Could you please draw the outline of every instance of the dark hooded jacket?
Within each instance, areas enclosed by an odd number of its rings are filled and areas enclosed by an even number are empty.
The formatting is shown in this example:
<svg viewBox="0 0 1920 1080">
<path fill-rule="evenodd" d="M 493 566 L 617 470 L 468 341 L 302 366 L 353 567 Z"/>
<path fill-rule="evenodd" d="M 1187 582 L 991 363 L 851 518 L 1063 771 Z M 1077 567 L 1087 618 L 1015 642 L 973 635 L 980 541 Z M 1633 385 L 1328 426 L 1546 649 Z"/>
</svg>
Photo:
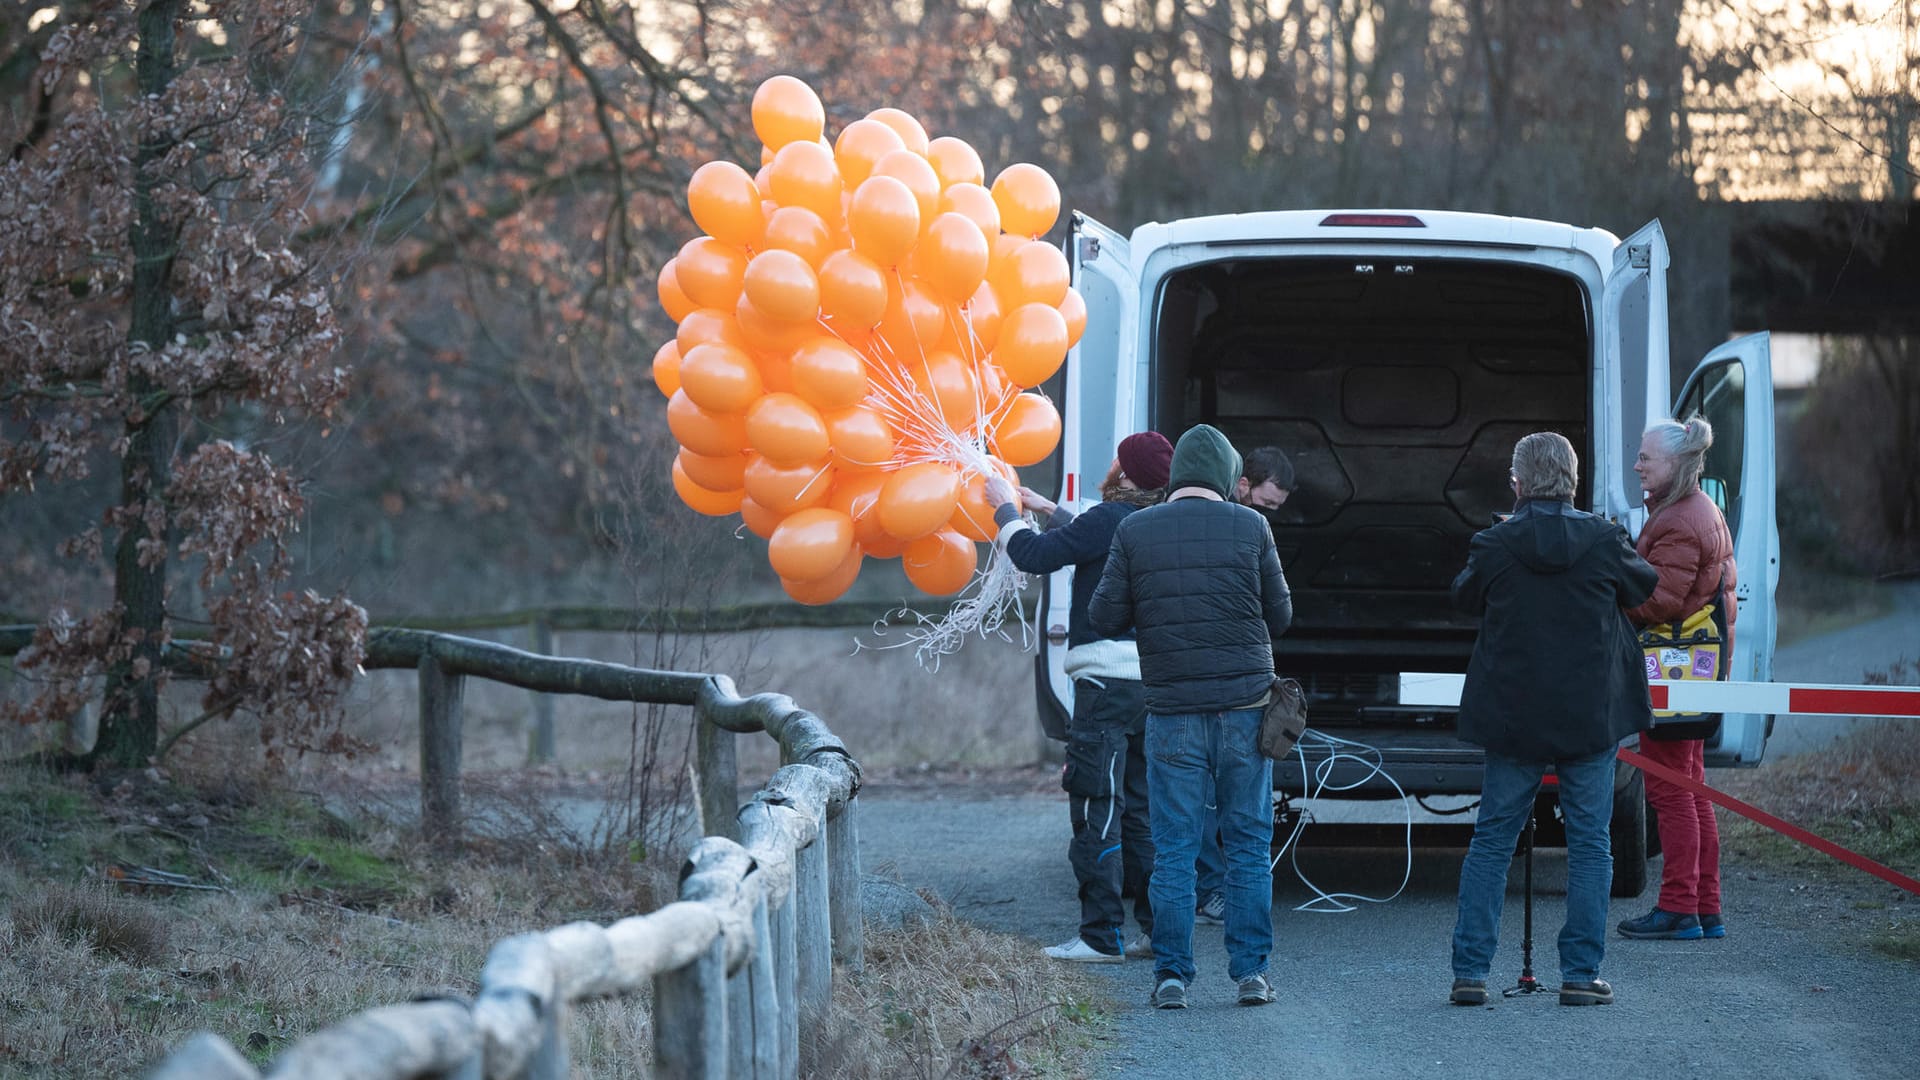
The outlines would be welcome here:
<svg viewBox="0 0 1920 1080">
<path fill-rule="evenodd" d="M 1507 757 L 1541 762 L 1594 755 L 1653 724 L 1642 657 L 1625 609 L 1644 602 L 1653 592 L 1659 575 L 1634 549 L 1624 529 L 1556 500 L 1525 500 L 1509 520 L 1473 536 L 1467 565 L 1451 586 L 1456 606 L 1483 617 L 1465 679 L 1459 714 L 1459 737 Z"/>
<path fill-rule="evenodd" d="M 1088 609 L 1093 630 L 1108 637 L 1135 630 L 1148 710 L 1158 714 L 1213 712 L 1250 706 L 1263 700 L 1273 678 L 1272 643 L 1291 623 L 1291 599 L 1267 521 L 1248 507 L 1191 495 L 1138 511 L 1118 522 L 1105 567 Z M 1239 476 L 1240 458 L 1219 431 L 1203 424 L 1184 434 L 1175 447 L 1169 488 L 1176 496 L 1182 487 L 1203 487 L 1225 497 Z"/>
</svg>

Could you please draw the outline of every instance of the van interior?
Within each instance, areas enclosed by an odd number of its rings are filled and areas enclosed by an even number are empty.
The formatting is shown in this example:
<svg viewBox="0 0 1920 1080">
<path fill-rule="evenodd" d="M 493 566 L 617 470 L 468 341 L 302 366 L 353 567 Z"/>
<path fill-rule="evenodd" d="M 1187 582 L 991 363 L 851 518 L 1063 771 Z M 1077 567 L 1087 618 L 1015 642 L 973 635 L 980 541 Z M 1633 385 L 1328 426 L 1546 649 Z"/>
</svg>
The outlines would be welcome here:
<svg viewBox="0 0 1920 1080">
<path fill-rule="evenodd" d="M 1511 449 L 1521 435 L 1546 429 L 1567 436 L 1582 457 L 1578 505 L 1592 504 L 1591 303 L 1580 281 L 1555 270 L 1507 262 L 1406 258 L 1359 259 L 1317 256 L 1222 260 L 1187 267 L 1166 277 L 1155 309 L 1155 371 L 1149 406 L 1151 428 L 1175 435 L 1202 421 L 1218 427 L 1240 450 L 1275 444 L 1292 457 L 1297 479 L 1287 504 L 1269 516 L 1294 599 L 1294 626 L 1277 645 L 1279 666 L 1314 689 L 1316 726 L 1341 721 L 1341 702 L 1363 703 L 1389 701 L 1398 671 L 1465 671 L 1476 621 L 1453 610 L 1448 587 L 1466 559 L 1469 538 L 1513 504 L 1508 478 Z"/>
</svg>

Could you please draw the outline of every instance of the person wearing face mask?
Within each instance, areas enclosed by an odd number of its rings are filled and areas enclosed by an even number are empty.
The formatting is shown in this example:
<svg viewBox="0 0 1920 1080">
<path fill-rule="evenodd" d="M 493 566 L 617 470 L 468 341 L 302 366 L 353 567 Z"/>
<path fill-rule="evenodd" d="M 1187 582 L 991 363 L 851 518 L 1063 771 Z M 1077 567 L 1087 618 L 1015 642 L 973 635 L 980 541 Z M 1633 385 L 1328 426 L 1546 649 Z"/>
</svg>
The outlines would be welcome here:
<svg viewBox="0 0 1920 1080">
<path fill-rule="evenodd" d="M 1286 503 L 1295 486 L 1295 472 L 1291 461 L 1281 448 L 1269 445 L 1256 448 L 1244 455 L 1243 472 L 1236 484 L 1234 501 L 1262 511 L 1276 511 Z"/>
<path fill-rule="evenodd" d="M 996 508 L 1000 544 L 1019 571 L 1039 575 L 1074 566 L 1065 670 L 1075 686 L 1062 786 L 1068 794 L 1072 835 L 1067 852 L 1078 883 L 1081 923 L 1077 936 L 1044 951 L 1052 959 L 1083 963 L 1119 963 L 1129 956 L 1147 956 L 1154 922 L 1147 886 L 1154 858 L 1147 804 L 1147 766 L 1144 751 L 1146 708 L 1135 636 L 1131 630 L 1109 635 L 1094 631 L 1088 617 L 1089 602 L 1102 574 L 1117 525 L 1134 512 L 1163 500 L 1174 449 L 1163 435 L 1144 431 L 1124 438 L 1100 490 L 1103 500 L 1076 516 L 1024 486 L 1017 489 L 997 475 L 986 480 L 986 497 Z M 1124 900 L 1131 896 L 1141 936 L 1129 945 L 1124 939 Z M 1037 532 L 1020 517 L 1022 509 L 1048 515 L 1046 530 Z"/>
<path fill-rule="evenodd" d="M 1699 484 L 1714 434 L 1706 419 L 1696 416 L 1683 423 L 1665 419 L 1646 429 L 1635 465 L 1650 515 L 1637 540 L 1636 551 L 1658 571 L 1659 581 L 1652 597 L 1627 612 L 1635 627 L 1684 620 L 1709 604 L 1721 605 L 1726 633 L 1720 656 L 1730 656 L 1737 605 L 1731 602 L 1738 579 L 1731 536 L 1723 515 Z M 1726 936 L 1721 910 L 1718 831 L 1712 802 L 1648 772 L 1645 779 L 1648 800 L 1656 812 L 1663 860 L 1661 889 L 1656 906 L 1645 915 L 1619 923 L 1618 931 L 1628 938 L 1689 940 Z M 1640 752 L 1649 759 L 1695 780 L 1704 780 L 1704 739 L 1661 739 L 1658 726 L 1641 743 Z"/>
</svg>

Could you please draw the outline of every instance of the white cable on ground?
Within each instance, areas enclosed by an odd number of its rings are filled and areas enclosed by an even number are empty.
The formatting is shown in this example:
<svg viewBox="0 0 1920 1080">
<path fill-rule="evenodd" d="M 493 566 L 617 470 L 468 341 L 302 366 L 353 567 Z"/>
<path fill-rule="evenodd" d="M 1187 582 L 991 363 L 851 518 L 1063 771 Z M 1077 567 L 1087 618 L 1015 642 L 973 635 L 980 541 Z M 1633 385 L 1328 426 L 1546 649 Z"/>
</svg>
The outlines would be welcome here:
<svg viewBox="0 0 1920 1080">
<path fill-rule="evenodd" d="M 1314 898 L 1298 906 L 1293 910 L 1323 913 L 1339 913 L 1357 910 L 1357 903 L 1387 903 L 1398 897 L 1410 882 L 1412 855 L 1411 833 L 1413 814 L 1405 792 L 1384 768 L 1384 761 L 1378 749 L 1363 743 L 1336 737 L 1309 727 L 1294 747 L 1303 772 L 1303 800 L 1319 798 L 1324 792 L 1352 790 L 1367 783 L 1375 776 L 1384 777 L 1399 795 L 1407 815 L 1405 841 L 1406 862 L 1402 881 L 1393 893 L 1385 897 L 1371 897 L 1347 892 L 1328 892 L 1309 879 L 1297 864 L 1298 839 L 1308 822 L 1307 812 L 1302 812 L 1289 835 L 1272 857 L 1270 871 L 1284 855 L 1289 855 L 1292 868 L 1300 881 L 1316 894 Z M 1336 786 L 1330 784 L 1329 779 L 1336 764 L 1343 759 L 1355 761 L 1370 768 L 1366 774 L 1347 784 Z M 1309 776 L 1304 748 L 1310 740 L 1328 754 Z M 1356 748 L 1360 754 L 1344 748 Z"/>
</svg>

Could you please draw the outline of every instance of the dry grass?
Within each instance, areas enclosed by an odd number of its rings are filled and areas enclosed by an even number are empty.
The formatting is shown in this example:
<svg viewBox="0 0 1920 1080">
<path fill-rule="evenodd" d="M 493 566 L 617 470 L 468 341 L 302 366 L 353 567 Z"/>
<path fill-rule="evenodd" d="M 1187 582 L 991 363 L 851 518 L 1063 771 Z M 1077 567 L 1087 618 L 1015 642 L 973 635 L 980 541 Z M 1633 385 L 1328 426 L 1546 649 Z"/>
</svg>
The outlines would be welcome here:
<svg viewBox="0 0 1920 1080">
<path fill-rule="evenodd" d="M 136 966 L 153 966 L 169 953 L 169 935 L 166 920 L 145 907 L 96 887 L 55 885 L 14 905 L 11 915 L 16 936 L 27 939 L 47 936 L 69 945 L 78 944 Z"/>
</svg>

